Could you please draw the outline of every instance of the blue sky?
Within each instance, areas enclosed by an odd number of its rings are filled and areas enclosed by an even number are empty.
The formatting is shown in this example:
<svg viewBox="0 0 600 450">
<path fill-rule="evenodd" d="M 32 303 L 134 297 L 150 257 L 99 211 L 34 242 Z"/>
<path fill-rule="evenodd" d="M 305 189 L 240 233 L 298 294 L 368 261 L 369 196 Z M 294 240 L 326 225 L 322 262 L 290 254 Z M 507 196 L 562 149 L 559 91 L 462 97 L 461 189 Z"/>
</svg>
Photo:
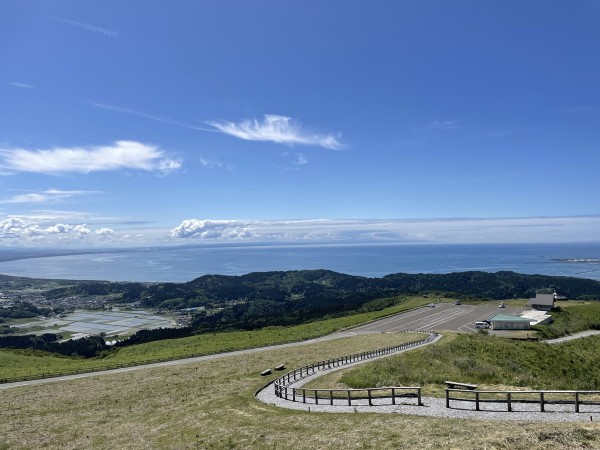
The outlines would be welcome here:
<svg viewBox="0 0 600 450">
<path fill-rule="evenodd" d="M 325 1 L 54 1 L 0 0 L 0 246 L 120 246 L 242 241 L 295 242 L 403 241 L 418 242 L 543 242 L 600 241 L 600 4 L 595 1 Z"/>
</svg>

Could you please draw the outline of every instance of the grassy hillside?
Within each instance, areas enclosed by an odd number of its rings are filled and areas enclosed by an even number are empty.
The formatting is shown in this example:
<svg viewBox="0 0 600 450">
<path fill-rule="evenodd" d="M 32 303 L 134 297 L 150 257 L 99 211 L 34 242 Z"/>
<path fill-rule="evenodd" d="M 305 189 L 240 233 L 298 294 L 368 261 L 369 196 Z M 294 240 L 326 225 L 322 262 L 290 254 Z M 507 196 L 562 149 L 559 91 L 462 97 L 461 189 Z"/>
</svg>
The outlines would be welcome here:
<svg viewBox="0 0 600 450">
<path fill-rule="evenodd" d="M 257 372 L 284 362 L 291 368 L 327 358 L 390 345 L 402 337 L 394 334 L 375 334 L 319 343 L 275 351 L 263 351 L 255 354 L 167 368 L 138 370 L 133 372 L 2 391 L 0 398 L 0 448 L 59 449 L 91 448 L 98 449 L 132 448 L 271 449 L 478 449 L 526 449 L 530 450 L 591 449 L 600 447 L 600 424 L 596 422 L 572 423 L 529 423 L 507 424 L 483 420 L 476 421 L 413 417 L 396 414 L 326 414 L 285 410 L 256 401 L 252 393 L 266 381 Z"/>
<path fill-rule="evenodd" d="M 466 335 L 462 334 L 447 338 L 437 345 L 365 364 L 346 371 L 339 380 L 350 387 L 357 387 L 405 385 L 443 385 L 447 379 L 486 386 L 510 386 L 537 389 L 557 389 L 600 390 L 600 336 L 589 337 L 560 344 L 551 345 L 540 342 L 518 342 L 483 334 Z"/>
<path fill-rule="evenodd" d="M 570 302 L 558 302 L 559 306 L 556 311 L 552 312 L 553 322 L 548 325 L 539 325 L 535 327 L 540 333 L 542 337 L 550 339 L 590 329 L 600 329 L 600 304 L 596 302 L 587 304 L 582 304 Z"/>
</svg>

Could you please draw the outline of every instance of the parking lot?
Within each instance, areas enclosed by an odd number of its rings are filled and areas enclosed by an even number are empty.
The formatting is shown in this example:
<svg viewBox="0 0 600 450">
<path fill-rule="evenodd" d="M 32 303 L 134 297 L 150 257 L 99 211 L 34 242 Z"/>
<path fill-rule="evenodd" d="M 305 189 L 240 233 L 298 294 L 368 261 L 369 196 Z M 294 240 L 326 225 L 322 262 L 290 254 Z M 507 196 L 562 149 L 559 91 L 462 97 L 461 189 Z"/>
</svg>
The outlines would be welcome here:
<svg viewBox="0 0 600 450">
<path fill-rule="evenodd" d="M 498 308 L 499 302 L 490 302 L 489 305 L 455 305 L 451 303 L 436 303 L 434 307 L 426 307 L 420 308 L 383 319 L 353 329 L 354 332 L 376 331 L 385 332 L 393 332 L 418 328 L 441 331 L 445 330 L 470 333 L 478 331 L 473 323 L 489 319 L 499 313 L 511 315 L 518 315 L 527 308 L 507 307 L 502 309 Z"/>
</svg>

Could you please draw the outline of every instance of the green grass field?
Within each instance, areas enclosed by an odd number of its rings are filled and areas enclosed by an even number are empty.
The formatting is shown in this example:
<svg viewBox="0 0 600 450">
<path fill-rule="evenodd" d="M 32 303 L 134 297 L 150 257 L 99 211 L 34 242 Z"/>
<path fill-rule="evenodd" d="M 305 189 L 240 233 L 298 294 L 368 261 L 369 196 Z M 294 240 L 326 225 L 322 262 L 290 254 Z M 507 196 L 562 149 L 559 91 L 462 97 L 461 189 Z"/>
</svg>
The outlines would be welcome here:
<svg viewBox="0 0 600 450">
<path fill-rule="evenodd" d="M 536 327 L 543 338 L 554 338 L 590 329 L 600 329 L 600 302 L 576 302 L 571 301 L 567 302 L 557 302 L 558 311 L 552 313 L 553 323 L 549 325 L 541 325 Z"/>
<path fill-rule="evenodd" d="M 109 351 L 104 357 L 87 359 L 65 357 L 43 352 L 27 350 L 0 350 L 0 380 L 13 377 L 34 376 L 44 373 L 52 373 L 66 371 L 96 369 L 101 370 L 107 367 L 122 364 L 142 363 L 149 360 L 160 359 L 173 359 L 212 354 L 306 340 L 326 335 L 336 331 L 382 317 L 426 304 L 430 300 L 417 297 L 409 297 L 397 304 L 383 310 L 326 320 L 290 327 L 276 327 L 244 332 L 229 332 L 201 335 L 178 339 L 157 341 Z"/>
<path fill-rule="evenodd" d="M 437 345 L 375 361 L 331 375 L 330 379 L 321 379 L 312 383 L 313 387 L 317 384 L 323 387 L 346 386 L 357 388 L 380 386 L 424 385 L 426 395 L 443 395 L 444 381 L 449 380 L 478 384 L 482 389 L 505 388 L 509 387 L 534 389 L 583 390 L 600 390 L 600 335 L 553 345 L 536 342 L 518 342 L 488 335 L 478 334 L 471 335 L 461 334 L 446 337 Z"/>
<path fill-rule="evenodd" d="M 391 345 L 412 337 L 407 334 L 376 334 L 316 343 L 274 351 L 266 350 L 251 354 L 164 368 L 145 368 L 123 374 L 105 374 L 84 379 L 4 390 L 0 398 L 0 448 L 103 449 L 189 448 L 210 449 L 442 449 L 523 449 L 538 450 L 571 449 L 592 449 L 600 447 L 600 424 L 596 422 L 573 423 L 505 423 L 405 416 L 397 414 L 331 414 L 286 410 L 258 402 L 252 394 L 267 381 L 258 375 L 261 370 L 285 362 L 290 369 L 319 360 Z"/>
</svg>

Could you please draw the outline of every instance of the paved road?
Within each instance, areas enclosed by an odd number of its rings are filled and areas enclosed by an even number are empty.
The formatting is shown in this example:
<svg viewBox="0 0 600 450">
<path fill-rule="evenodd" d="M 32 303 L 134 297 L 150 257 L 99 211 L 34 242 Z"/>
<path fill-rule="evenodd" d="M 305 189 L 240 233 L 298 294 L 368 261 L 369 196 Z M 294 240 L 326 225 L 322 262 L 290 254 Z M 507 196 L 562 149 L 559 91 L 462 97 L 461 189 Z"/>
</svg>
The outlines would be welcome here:
<svg viewBox="0 0 600 450">
<path fill-rule="evenodd" d="M 357 333 L 349 331 L 347 332 L 338 332 L 326 336 L 305 341 L 291 343 L 250 349 L 210 355 L 175 360 L 116 369 L 49 378 L 10 383 L 0 384 L 0 390 L 33 385 L 37 385 L 97 376 L 101 376 L 122 373 L 138 370 L 181 365 L 230 357 L 249 354 L 269 350 L 275 350 L 309 344 L 317 342 L 342 338 L 356 335 Z"/>
<path fill-rule="evenodd" d="M 502 309 L 498 308 L 498 303 L 494 302 L 488 305 L 455 305 L 451 303 L 436 303 L 434 307 L 421 308 L 403 313 L 362 326 L 354 328 L 354 332 L 391 332 L 417 328 L 441 331 L 459 331 L 468 333 L 477 332 L 474 322 L 488 319 L 499 313 L 517 315 L 526 309 L 510 307 Z"/>
<path fill-rule="evenodd" d="M 171 361 L 130 367 L 105 371 L 12 383 L 0 384 L 0 390 L 23 386 L 43 384 L 61 381 L 126 372 L 136 370 L 185 364 L 252 353 L 265 350 L 275 350 L 288 347 L 303 345 L 320 341 L 340 338 L 358 334 L 369 333 L 394 332 L 410 329 L 449 330 L 467 332 L 475 332 L 474 322 L 489 318 L 500 311 L 509 314 L 514 314 L 521 311 L 514 308 L 498 309 L 497 304 L 481 306 L 467 305 L 456 305 L 449 303 L 439 303 L 433 308 L 425 307 L 379 320 L 366 325 L 354 328 L 350 331 L 331 334 L 317 339 L 275 346 L 266 347 Z"/>
<path fill-rule="evenodd" d="M 577 339 L 600 334 L 600 330 L 586 330 L 588 331 L 583 331 L 575 334 L 559 338 L 549 340 L 545 341 L 546 343 L 553 344 L 570 341 L 571 340 Z"/>
</svg>

